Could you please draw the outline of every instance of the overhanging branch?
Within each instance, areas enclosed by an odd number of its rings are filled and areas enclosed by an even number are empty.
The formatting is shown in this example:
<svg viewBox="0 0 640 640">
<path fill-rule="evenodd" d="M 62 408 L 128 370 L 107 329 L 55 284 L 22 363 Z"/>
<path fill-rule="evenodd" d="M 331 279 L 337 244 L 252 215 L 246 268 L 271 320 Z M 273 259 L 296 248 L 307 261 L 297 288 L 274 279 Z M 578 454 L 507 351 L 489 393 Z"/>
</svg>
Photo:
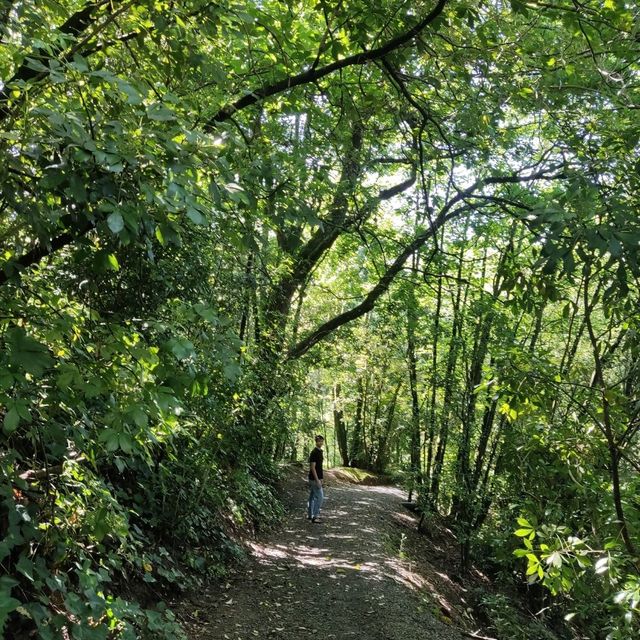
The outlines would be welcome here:
<svg viewBox="0 0 640 640">
<path fill-rule="evenodd" d="M 78 225 L 74 231 L 66 231 L 57 236 L 47 243 L 40 242 L 36 246 L 26 253 L 16 258 L 9 260 L 3 264 L 0 264 L 0 286 L 4 285 L 19 272 L 38 263 L 44 258 L 64 247 L 71 244 L 88 233 L 91 229 L 95 228 L 95 222 L 87 219 Z M 71 216 L 66 216 L 65 219 L 71 220 Z"/>
<path fill-rule="evenodd" d="M 377 60 L 408 43 L 435 20 L 442 12 L 448 0 L 439 0 L 431 12 L 412 28 L 389 41 L 380 47 L 344 58 L 320 68 L 311 68 L 306 71 L 296 75 L 287 77 L 273 84 L 264 86 L 248 93 L 234 102 L 224 107 L 213 116 L 204 126 L 205 131 L 211 131 L 217 123 L 226 121 L 236 112 L 261 101 L 268 97 L 301 85 L 312 83 L 336 71 L 347 67 L 360 65 Z"/>
<path fill-rule="evenodd" d="M 456 208 L 458 204 L 463 203 L 481 189 L 489 185 L 506 184 L 513 184 L 541 180 L 561 179 L 565 177 L 565 173 L 549 173 L 549 170 L 542 170 L 536 173 L 523 176 L 516 174 L 505 176 L 496 176 L 478 180 L 466 189 L 459 191 L 443 208 L 427 230 L 417 235 L 411 243 L 404 249 L 387 269 L 378 282 L 360 304 L 347 311 L 337 315 L 321 325 L 291 348 L 286 356 L 288 360 L 299 358 L 338 328 L 364 315 L 373 309 L 377 300 L 386 292 L 397 275 L 402 269 L 407 259 L 420 248 L 439 231 L 446 222 L 457 217 L 469 208 L 466 204 Z"/>
</svg>

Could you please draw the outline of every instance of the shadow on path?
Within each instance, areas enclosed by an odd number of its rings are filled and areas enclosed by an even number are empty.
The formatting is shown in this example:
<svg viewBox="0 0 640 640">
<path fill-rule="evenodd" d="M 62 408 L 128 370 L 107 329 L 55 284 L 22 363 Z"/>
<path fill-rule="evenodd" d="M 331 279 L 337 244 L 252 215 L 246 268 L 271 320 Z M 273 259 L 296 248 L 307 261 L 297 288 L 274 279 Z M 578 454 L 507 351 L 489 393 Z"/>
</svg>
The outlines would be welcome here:
<svg viewBox="0 0 640 640">
<path fill-rule="evenodd" d="M 191 639 L 247 640 L 256 637 L 289 640 L 315 637 L 336 639 L 361 638 L 368 640 L 406 640 L 410 639 L 461 640 L 462 636 L 436 619 L 422 593 L 423 581 L 400 556 L 389 535 L 389 518 L 404 497 L 400 490 L 388 487 L 341 485 L 327 488 L 321 524 L 313 524 L 306 519 L 303 490 L 295 491 L 300 507 L 290 514 L 283 529 L 265 539 L 250 544 L 255 561 L 250 569 L 230 585 L 223 594 L 200 602 L 203 622 L 196 631 L 192 625 Z"/>
</svg>

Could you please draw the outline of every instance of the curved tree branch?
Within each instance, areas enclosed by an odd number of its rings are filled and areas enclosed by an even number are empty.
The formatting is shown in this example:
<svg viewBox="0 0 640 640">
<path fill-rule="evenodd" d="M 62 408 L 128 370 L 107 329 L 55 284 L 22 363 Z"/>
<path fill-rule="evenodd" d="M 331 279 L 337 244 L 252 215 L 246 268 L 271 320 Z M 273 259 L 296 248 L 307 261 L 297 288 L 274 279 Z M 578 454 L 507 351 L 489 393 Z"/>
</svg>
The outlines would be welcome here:
<svg viewBox="0 0 640 640">
<path fill-rule="evenodd" d="M 489 185 L 522 183 L 530 181 L 560 179 L 566 177 L 563 172 L 550 174 L 547 170 L 542 170 L 536 173 L 523 176 L 516 174 L 508 176 L 498 176 L 481 179 L 475 182 L 468 188 L 458 192 L 443 208 L 427 230 L 417 235 L 411 243 L 407 246 L 387 269 L 381 278 L 360 304 L 347 311 L 337 315 L 321 325 L 291 348 L 286 356 L 288 360 L 299 358 L 338 328 L 362 316 L 373 309 L 377 300 L 388 290 L 395 277 L 402 269 L 407 259 L 437 233 L 446 222 L 459 216 L 469 208 L 468 204 L 457 207 L 458 203 L 463 203 L 481 189 Z"/>
<path fill-rule="evenodd" d="M 379 59 L 408 43 L 435 20 L 442 12 L 448 0 L 439 0 L 431 12 L 412 28 L 389 41 L 380 47 L 344 58 L 320 68 L 313 67 L 299 74 L 287 77 L 273 84 L 264 86 L 248 93 L 241 98 L 219 110 L 204 126 L 206 132 L 215 129 L 216 123 L 226 121 L 236 112 L 261 101 L 268 97 L 298 86 L 314 82 L 338 70 L 351 66 L 362 65 Z"/>
<path fill-rule="evenodd" d="M 88 233 L 91 229 L 95 228 L 96 223 L 87 219 L 79 224 L 74 231 L 65 231 L 47 243 L 39 243 L 29 251 L 15 259 L 11 259 L 0 265 L 0 286 L 4 285 L 13 277 L 22 270 L 38 263 L 44 258 L 64 247 L 74 242 Z M 66 219 L 71 223 L 71 216 L 66 216 L 62 220 Z"/>
</svg>

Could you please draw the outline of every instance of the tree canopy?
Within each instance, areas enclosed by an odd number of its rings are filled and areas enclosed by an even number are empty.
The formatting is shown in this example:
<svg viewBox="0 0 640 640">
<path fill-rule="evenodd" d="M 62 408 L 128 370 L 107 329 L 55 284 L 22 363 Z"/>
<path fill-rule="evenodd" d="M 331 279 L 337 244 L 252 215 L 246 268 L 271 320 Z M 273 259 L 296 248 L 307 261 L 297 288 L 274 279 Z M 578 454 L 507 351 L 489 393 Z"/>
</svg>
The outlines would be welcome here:
<svg viewBox="0 0 640 640">
<path fill-rule="evenodd" d="M 350 2 L 162 0 L 6 0 L 0 9 L 0 415 L 2 426 L 0 506 L 0 626 L 53 639 L 65 630 L 74 638 L 179 637 L 180 627 L 167 607 L 147 606 L 129 590 L 134 583 L 187 588 L 220 572 L 238 550 L 232 538 L 238 527 L 274 522 L 281 511 L 271 487 L 281 460 L 302 458 L 312 431 L 329 428 L 335 462 L 399 474 L 427 518 L 449 517 L 459 542 L 462 571 L 473 557 L 484 558 L 497 575 L 547 587 L 567 637 L 631 638 L 638 631 L 639 575 L 639 267 L 640 12 L 625 0 Z"/>
</svg>

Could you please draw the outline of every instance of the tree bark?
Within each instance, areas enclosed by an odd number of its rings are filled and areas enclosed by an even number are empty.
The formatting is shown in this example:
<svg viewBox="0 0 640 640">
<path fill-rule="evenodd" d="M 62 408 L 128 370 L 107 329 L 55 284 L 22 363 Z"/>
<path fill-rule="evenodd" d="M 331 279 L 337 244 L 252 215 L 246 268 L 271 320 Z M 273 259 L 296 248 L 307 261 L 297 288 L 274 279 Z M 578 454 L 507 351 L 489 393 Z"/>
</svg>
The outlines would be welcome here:
<svg viewBox="0 0 640 640">
<path fill-rule="evenodd" d="M 344 420 L 344 414 L 341 402 L 341 387 L 339 383 L 335 383 L 333 389 L 334 402 L 333 411 L 335 433 L 339 451 L 343 466 L 349 466 L 349 458 L 347 444 L 347 432 Z"/>
<path fill-rule="evenodd" d="M 463 292 L 462 276 L 464 255 L 464 248 L 461 247 L 458 258 L 457 275 L 457 286 L 452 309 L 453 320 L 444 381 L 444 391 L 439 433 L 431 481 L 429 501 L 433 509 L 437 509 L 440 491 L 440 485 L 445 455 L 447 449 L 449 434 L 449 422 L 452 411 L 452 405 L 455 377 L 455 371 L 457 363 L 459 346 L 462 338 L 462 316 L 460 309 Z"/>
<path fill-rule="evenodd" d="M 622 502 L 621 486 L 619 473 L 620 469 L 620 453 L 614 433 L 611 415 L 611 407 L 608 394 L 608 389 L 604 377 L 601 354 L 601 349 L 592 322 L 592 311 L 596 300 L 589 301 L 589 287 L 591 274 L 587 263 L 585 277 L 585 285 L 583 291 L 583 304 L 587 331 L 593 352 L 594 366 L 593 386 L 600 391 L 602 414 L 602 421 L 599 425 L 606 439 L 609 456 L 609 470 L 612 487 L 613 499 L 620 533 L 628 553 L 633 557 L 637 559 L 636 549 L 629 531 Z"/>
<path fill-rule="evenodd" d="M 433 342 L 431 364 L 431 394 L 429 412 L 428 434 L 426 436 L 428 443 L 426 462 L 426 470 L 425 475 L 427 482 L 431 483 L 435 433 L 437 416 L 436 407 L 437 390 L 439 381 L 437 372 L 438 356 L 438 348 L 440 328 L 440 314 L 442 302 L 442 278 L 438 278 L 438 282 L 435 311 L 433 325 Z"/>
<path fill-rule="evenodd" d="M 358 376 L 356 388 L 357 389 L 356 402 L 351 452 L 350 466 L 361 469 L 364 465 L 364 457 L 363 453 L 364 445 L 364 425 L 363 414 L 365 398 L 364 397 L 364 386 L 362 376 Z"/>
<path fill-rule="evenodd" d="M 417 314 L 415 292 L 410 282 L 407 296 L 407 358 L 411 404 L 410 456 L 410 465 L 412 478 L 411 487 L 416 483 L 421 483 L 421 444 L 420 411 L 417 384 L 416 335 Z M 417 266 L 417 260 L 414 256 L 414 271 Z"/>
<path fill-rule="evenodd" d="M 387 409 L 384 425 L 378 437 L 378 447 L 376 455 L 376 459 L 373 465 L 375 471 L 379 473 L 384 473 L 388 460 L 388 447 L 393 425 L 397 403 L 398 396 L 403 383 L 402 379 L 397 385 L 393 393 L 392 398 Z"/>
<path fill-rule="evenodd" d="M 213 116 L 204 127 L 206 132 L 214 129 L 217 123 L 226 121 L 239 111 L 262 101 L 266 98 L 302 85 L 313 83 L 334 72 L 351 66 L 357 66 L 381 59 L 393 51 L 406 45 L 432 23 L 442 12 L 448 0 L 439 0 L 433 10 L 412 28 L 392 39 L 380 47 L 341 59 L 319 68 L 313 66 L 308 70 L 296 75 L 287 77 L 275 83 L 248 91 L 243 97 L 224 107 Z"/>
</svg>

